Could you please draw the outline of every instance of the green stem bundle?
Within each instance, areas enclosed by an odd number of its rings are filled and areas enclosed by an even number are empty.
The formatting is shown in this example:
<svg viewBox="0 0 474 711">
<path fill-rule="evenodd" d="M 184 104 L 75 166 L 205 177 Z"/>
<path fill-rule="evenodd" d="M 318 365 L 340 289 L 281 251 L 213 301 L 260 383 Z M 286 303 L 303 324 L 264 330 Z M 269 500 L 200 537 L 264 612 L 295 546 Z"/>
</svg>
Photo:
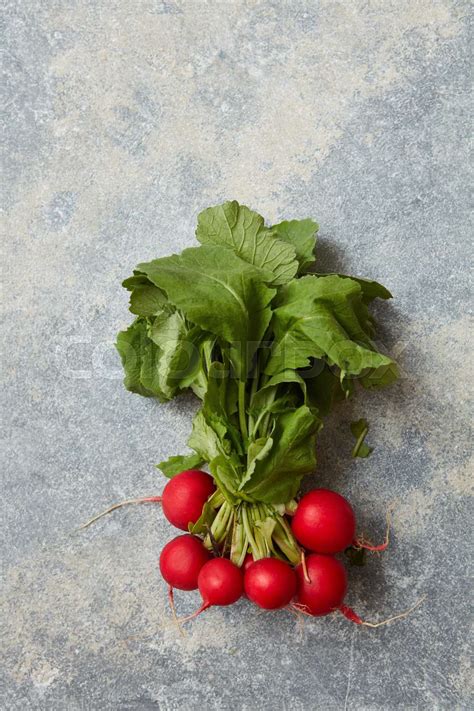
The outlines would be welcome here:
<svg viewBox="0 0 474 711">
<path fill-rule="evenodd" d="M 255 560 L 272 555 L 295 565 L 300 561 L 300 549 L 293 535 L 284 514 L 276 507 L 261 503 L 241 502 L 234 506 L 224 499 L 221 504 L 220 492 L 216 491 L 209 501 L 214 509 L 214 517 L 207 533 L 204 538 L 204 545 L 211 551 L 216 544 L 220 546 L 227 545 L 230 541 L 230 558 L 237 565 L 241 566 L 247 553 L 251 554 Z M 193 533 L 200 533 L 199 525 L 192 528 Z"/>
</svg>

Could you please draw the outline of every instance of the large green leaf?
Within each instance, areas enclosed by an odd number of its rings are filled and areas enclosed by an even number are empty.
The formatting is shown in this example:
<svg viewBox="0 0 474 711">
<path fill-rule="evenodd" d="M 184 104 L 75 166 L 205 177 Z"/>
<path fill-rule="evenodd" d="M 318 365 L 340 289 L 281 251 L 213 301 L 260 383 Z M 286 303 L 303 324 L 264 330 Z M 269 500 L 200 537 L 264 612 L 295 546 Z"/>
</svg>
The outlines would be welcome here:
<svg viewBox="0 0 474 711">
<path fill-rule="evenodd" d="M 208 245 L 184 250 L 181 255 L 175 255 L 139 265 L 138 269 L 147 275 L 152 282 L 167 293 L 169 300 L 182 311 L 191 322 L 216 335 L 228 344 L 230 357 L 238 377 L 242 379 L 246 376 L 249 363 L 265 332 L 271 317 L 270 302 L 276 291 L 265 285 L 263 272 L 242 260 L 230 250 Z"/>
<path fill-rule="evenodd" d="M 352 376 L 361 376 L 361 382 L 365 384 L 363 376 L 373 377 L 372 384 L 382 380 L 384 384 L 396 378 L 396 367 L 391 359 L 377 351 L 371 339 L 373 327 L 363 296 L 361 286 L 354 280 L 334 275 L 317 277 L 312 275 L 295 280 L 280 290 L 275 301 L 275 309 L 272 325 L 275 336 L 272 352 L 265 369 L 267 373 L 273 375 L 288 368 L 293 369 L 304 368 L 310 365 L 311 358 L 324 358 L 330 365 L 334 364 L 345 374 Z"/>
<path fill-rule="evenodd" d="M 197 240 L 203 244 L 212 244 L 231 249 L 243 260 L 266 271 L 268 283 L 275 285 L 280 285 L 288 282 L 295 276 L 298 266 L 295 249 L 290 242 L 280 240 L 264 227 L 264 221 L 262 216 L 236 201 L 230 201 L 202 211 L 198 216 L 198 226 L 196 232 Z"/>
<path fill-rule="evenodd" d="M 299 488 L 301 478 L 315 469 L 316 463 L 316 436 L 322 424 L 319 418 L 306 406 L 302 406 L 296 410 L 276 416 L 272 437 L 274 443 L 271 450 L 264 459 L 256 461 L 254 472 L 242 490 L 256 500 L 273 504 L 285 503 L 295 496 Z"/>
<path fill-rule="evenodd" d="M 316 242 L 316 234 L 319 228 L 318 224 L 314 221 L 309 219 L 284 221 L 269 228 L 272 234 L 276 235 L 279 239 L 285 241 L 294 247 L 299 265 L 299 274 L 305 273 L 315 263 L 315 257 L 314 253 Z"/>
</svg>

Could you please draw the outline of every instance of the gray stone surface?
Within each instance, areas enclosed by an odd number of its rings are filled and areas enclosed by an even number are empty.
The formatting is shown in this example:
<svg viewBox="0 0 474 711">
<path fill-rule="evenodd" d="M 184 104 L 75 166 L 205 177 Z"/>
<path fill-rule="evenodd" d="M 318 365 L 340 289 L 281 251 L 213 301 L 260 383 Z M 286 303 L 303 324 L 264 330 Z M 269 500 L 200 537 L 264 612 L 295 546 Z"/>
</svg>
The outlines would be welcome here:
<svg viewBox="0 0 474 711">
<path fill-rule="evenodd" d="M 5 158 L 6 247 L 4 255 L 4 456 L 2 500 L 3 570 L 2 709 L 171 711 L 190 710 L 466 709 L 470 707 L 468 628 L 471 447 L 469 405 L 473 375 L 469 359 L 468 322 L 469 295 L 468 128 L 468 2 L 449 0 L 262 1 L 146 0 L 7 0 L 4 5 L 6 89 Z M 238 198 L 270 218 L 314 216 L 321 223 L 320 264 L 379 279 L 393 290 L 395 301 L 378 306 L 382 342 L 399 359 L 404 377 L 389 393 L 363 396 L 331 418 L 321 438 L 319 474 L 313 479 L 350 495 L 367 536 L 382 537 L 387 504 L 396 501 L 392 546 L 386 555 L 371 557 L 365 569 L 352 569 L 348 601 L 366 618 L 381 619 L 427 595 L 426 603 L 408 619 L 376 631 L 357 627 L 337 616 L 300 624 L 288 613 L 262 614 L 245 602 L 201 616 L 181 638 L 171 620 L 155 562 L 160 549 L 172 533 L 158 509 L 141 507 L 121 512 L 79 536 L 70 532 L 93 512 L 122 497 L 161 490 L 163 482 L 153 463 L 183 449 L 196 403 L 189 396 L 163 406 L 125 393 L 112 343 L 116 331 L 128 322 L 127 299 L 119 284 L 137 262 L 191 246 L 197 211 L 224 198 Z M 351 461 L 348 421 L 363 414 L 371 420 L 370 442 L 376 448 L 370 460 Z M 180 611 L 192 611 L 197 595 L 178 595 Z"/>
</svg>

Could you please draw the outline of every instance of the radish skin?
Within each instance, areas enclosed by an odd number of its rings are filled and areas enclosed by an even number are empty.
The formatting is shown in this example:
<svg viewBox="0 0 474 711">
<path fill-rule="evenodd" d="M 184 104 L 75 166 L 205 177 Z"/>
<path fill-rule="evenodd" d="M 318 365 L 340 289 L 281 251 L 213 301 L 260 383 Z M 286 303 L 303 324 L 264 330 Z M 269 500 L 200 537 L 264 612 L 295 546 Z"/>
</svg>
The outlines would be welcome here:
<svg viewBox="0 0 474 711">
<path fill-rule="evenodd" d="M 286 607 L 295 595 L 297 583 L 295 572 L 290 565 L 276 558 L 267 557 L 257 560 L 246 569 L 244 576 L 244 587 L 246 596 L 255 604 L 263 609 L 272 610 Z"/>
<path fill-rule="evenodd" d="M 336 492 L 326 489 L 315 489 L 302 497 L 291 522 L 292 531 L 298 542 L 308 550 L 323 554 L 334 554 L 342 551 L 351 545 L 354 540 L 356 523 L 353 509 L 347 500 Z"/>
<path fill-rule="evenodd" d="M 172 588 L 176 588 L 182 590 L 195 590 L 198 586 L 198 577 L 202 567 L 210 560 L 211 555 L 204 547 L 200 539 L 189 534 L 185 534 L 177 537 L 166 544 L 161 553 L 159 561 L 160 572 L 165 580 Z"/>
<path fill-rule="evenodd" d="M 305 578 L 305 574 L 301 563 L 296 569 L 297 584 L 296 607 L 313 616 L 321 616 L 329 614 L 341 606 L 347 590 L 347 575 L 344 567 L 338 560 L 331 556 L 318 554 L 310 554 L 306 559 L 306 564 L 308 579 Z"/>
<path fill-rule="evenodd" d="M 164 514 L 168 521 L 177 528 L 186 531 L 190 523 L 195 523 L 201 515 L 204 504 L 214 492 L 216 487 L 210 475 L 200 470 L 186 470 L 172 478 L 164 488 L 162 496 L 162 506 Z"/>
<path fill-rule="evenodd" d="M 194 613 L 180 620 L 182 623 L 197 616 L 207 609 L 212 606 L 227 606 L 233 604 L 242 596 L 243 590 L 243 578 L 241 570 L 229 560 L 225 558 L 214 558 L 206 563 L 200 570 L 198 578 L 198 586 L 202 599 L 202 604 Z"/>
</svg>

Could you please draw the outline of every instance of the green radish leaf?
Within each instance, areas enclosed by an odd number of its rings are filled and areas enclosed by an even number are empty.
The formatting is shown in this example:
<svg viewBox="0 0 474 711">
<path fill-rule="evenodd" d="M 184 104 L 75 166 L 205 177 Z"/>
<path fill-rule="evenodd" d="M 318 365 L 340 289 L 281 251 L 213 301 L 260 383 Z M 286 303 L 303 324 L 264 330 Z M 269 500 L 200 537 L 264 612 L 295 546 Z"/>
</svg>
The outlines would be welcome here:
<svg viewBox="0 0 474 711">
<path fill-rule="evenodd" d="M 263 461 L 257 461 L 252 477 L 244 486 L 243 491 L 256 500 L 267 503 L 276 504 L 285 503 L 295 496 L 299 488 L 302 477 L 315 469 L 316 463 L 315 445 L 317 433 L 322 425 L 320 419 L 306 406 L 302 406 L 296 410 L 284 413 L 275 417 L 274 428 L 272 436 L 274 445 Z"/>
<path fill-rule="evenodd" d="M 346 275 L 338 275 L 344 278 L 351 279 L 357 282 L 361 288 L 364 302 L 367 304 L 377 298 L 387 300 L 392 298 L 391 292 L 385 287 L 376 281 L 358 277 L 353 277 Z"/>
<path fill-rule="evenodd" d="M 250 411 L 254 418 L 258 418 L 266 413 L 277 414 L 290 410 L 296 409 L 299 405 L 303 404 L 292 389 L 273 399 L 271 390 L 262 391 L 269 399 L 265 400 L 260 399 L 261 405 L 252 407 Z"/>
<path fill-rule="evenodd" d="M 366 444 L 364 440 L 368 433 L 369 427 L 367 420 L 362 418 L 349 424 L 353 436 L 357 439 L 352 451 L 352 456 L 355 457 L 366 458 L 372 453 L 373 449 Z"/>
<path fill-rule="evenodd" d="M 238 456 L 233 452 L 229 455 L 220 455 L 210 462 L 210 470 L 217 484 L 227 501 L 232 504 L 236 504 L 240 498 L 237 494 L 237 489 L 241 474 L 241 465 Z"/>
<path fill-rule="evenodd" d="M 306 399 L 306 382 L 296 370 L 286 369 L 270 378 L 254 395 L 252 399 L 252 413 L 257 414 L 263 408 L 268 409 L 275 399 L 277 391 L 279 385 L 284 384 L 295 383 L 299 385 L 304 399 Z M 289 390 L 286 395 L 290 395 Z"/>
<path fill-rule="evenodd" d="M 166 294 L 160 289 L 150 282 L 146 275 L 134 270 L 134 275 L 124 281 L 122 285 L 131 292 L 130 299 L 130 311 L 136 315 L 145 316 L 152 316 L 162 311 L 167 302 Z"/>
<path fill-rule="evenodd" d="M 271 377 L 267 383 L 261 388 L 260 392 L 272 387 L 277 386 L 283 383 L 296 383 L 300 386 L 304 395 L 306 389 L 305 386 L 305 381 L 301 374 L 291 369 L 287 369 L 282 371 L 275 375 Z"/>
<path fill-rule="evenodd" d="M 169 313 L 164 312 L 157 315 L 151 323 L 148 333 L 151 340 L 158 348 L 157 354 L 158 356 L 153 375 L 157 380 L 160 391 L 164 394 L 167 399 L 174 397 L 178 390 L 190 386 L 195 379 L 201 367 L 199 348 L 200 342 L 207 336 L 200 328 L 189 324 L 179 312 Z"/>
<path fill-rule="evenodd" d="M 358 283 L 361 288 L 363 297 L 363 301 L 367 304 L 373 301 L 374 299 L 379 298 L 386 300 L 392 298 L 392 294 L 386 287 L 375 281 L 369 279 L 341 274 L 331 273 L 333 274 L 314 274 L 317 276 L 338 276 L 344 279 L 349 279 Z"/>
<path fill-rule="evenodd" d="M 240 455 L 245 454 L 237 418 L 230 413 L 235 413 L 237 408 L 238 388 L 236 378 L 230 378 L 228 370 L 221 362 L 213 362 L 209 370 L 207 391 L 204 398 L 202 411 L 205 419 L 209 424 L 217 426 L 222 440 L 227 436 L 234 450 Z"/>
<path fill-rule="evenodd" d="M 207 335 L 198 327 L 193 327 L 177 312 L 162 312 L 155 317 L 147 319 L 138 317 L 127 330 L 119 333 L 117 337 L 116 347 L 120 354 L 125 373 L 124 385 L 128 390 L 146 396 L 155 396 L 161 401 L 171 400 L 178 392 L 194 384 L 198 377 L 202 368 L 199 351 L 199 344 Z"/>
<path fill-rule="evenodd" d="M 208 368 L 211 361 L 211 354 L 216 345 L 216 338 L 211 334 L 206 334 L 202 330 L 202 338 L 196 340 L 200 341 L 197 346 L 198 354 L 198 367 L 190 384 L 190 387 L 196 396 L 203 400 L 208 388 Z"/>
<path fill-rule="evenodd" d="M 272 324 L 275 336 L 272 352 L 264 370 L 271 376 L 288 369 L 297 369 L 309 366 L 312 358 L 323 358 L 351 377 L 360 376 L 361 384 L 366 385 L 365 377 L 370 377 L 372 384 L 387 384 L 397 377 L 396 365 L 390 358 L 376 351 L 370 337 L 373 328 L 366 305 L 363 300 L 361 287 L 356 281 L 338 276 L 317 277 L 307 275 L 281 288 L 275 301 L 275 309 Z"/>
<path fill-rule="evenodd" d="M 159 389 L 159 385 L 152 383 L 151 379 L 145 376 L 145 383 L 142 378 L 144 372 L 148 373 L 149 362 L 155 359 L 158 350 L 148 337 L 148 325 L 145 319 L 137 318 L 126 331 L 119 332 L 117 336 L 116 347 L 120 355 L 125 374 L 124 385 L 130 391 L 148 397 L 155 396 L 163 400 L 165 399 L 164 393 Z"/>
<path fill-rule="evenodd" d="M 193 469 L 200 469 L 205 463 L 202 457 L 196 453 L 187 455 L 178 455 L 172 456 L 167 460 L 163 461 L 156 465 L 157 468 L 161 470 L 166 477 L 170 478 L 186 470 Z"/>
<path fill-rule="evenodd" d="M 226 432 L 225 428 L 216 423 L 212 427 L 207 421 L 202 409 L 198 411 L 193 420 L 192 432 L 188 441 L 188 446 L 201 456 L 204 461 L 210 462 L 222 454 L 225 455 L 230 452 L 230 443 L 224 442 L 222 438 L 225 437 Z"/>
<path fill-rule="evenodd" d="M 257 461 L 262 461 L 270 452 L 273 446 L 273 439 L 270 437 L 263 437 L 249 443 L 247 454 L 247 469 L 238 487 L 239 491 L 243 489 L 245 485 L 251 478 L 256 467 Z"/>
<path fill-rule="evenodd" d="M 138 269 L 146 274 L 151 281 L 165 291 L 170 301 L 178 307 L 191 322 L 214 334 L 228 344 L 229 357 L 240 380 L 246 377 L 250 361 L 264 334 L 271 318 L 270 302 L 276 292 L 265 285 L 262 272 L 235 255 L 232 251 L 212 246 L 185 249 L 181 255 L 175 255 L 139 265 Z"/>
<path fill-rule="evenodd" d="M 316 234 L 319 229 L 318 224 L 310 219 L 284 221 L 269 228 L 270 232 L 294 247 L 299 265 L 298 273 L 302 274 L 308 271 L 315 262 L 315 257 L 314 253 L 316 242 Z"/>
<path fill-rule="evenodd" d="M 209 465 L 210 470 L 218 485 L 227 499 L 234 501 L 236 492 L 241 478 L 243 466 L 237 453 L 233 448 L 227 425 L 223 418 L 213 412 L 203 408 L 194 416 L 192 433 L 188 441 L 188 446 L 196 451 Z"/>
<path fill-rule="evenodd" d="M 345 399 L 346 395 L 341 385 L 340 378 L 321 359 L 316 367 L 315 363 L 312 368 L 321 371 L 309 378 L 305 378 L 305 382 L 307 391 L 307 402 L 308 406 L 317 411 L 320 417 L 324 417 L 328 415 L 335 403 Z"/>
<path fill-rule="evenodd" d="M 235 413 L 237 409 L 238 393 L 238 385 L 236 379 L 232 378 L 228 368 L 222 363 L 217 360 L 211 363 L 208 373 L 208 387 L 204 401 L 203 408 L 205 413 L 220 415 L 224 419 L 228 419 L 228 413 Z"/>
<path fill-rule="evenodd" d="M 198 226 L 196 230 L 196 237 L 201 244 L 210 244 L 231 249 L 243 260 L 263 270 L 266 274 L 268 283 L 275 286 L 287 283 L 295 276 L 298 266 L 294 247 L 288 242 L 277 239 L 274 234 L 265 228 L 263 217 L 236 201 L 232 201 L 208 208 L 198 215 Z"/>
</svg>

